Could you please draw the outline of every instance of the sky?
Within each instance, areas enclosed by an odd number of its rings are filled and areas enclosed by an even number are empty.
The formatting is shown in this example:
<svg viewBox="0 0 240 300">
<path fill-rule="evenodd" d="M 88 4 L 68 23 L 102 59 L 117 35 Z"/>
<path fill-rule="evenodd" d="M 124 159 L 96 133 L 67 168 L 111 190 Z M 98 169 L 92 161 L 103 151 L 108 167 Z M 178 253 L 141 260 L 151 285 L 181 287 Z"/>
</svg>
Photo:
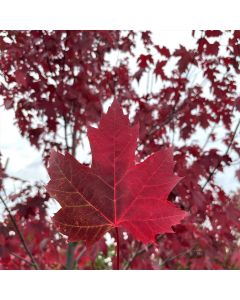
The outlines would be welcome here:
<svg viewBox="0 0 240 300">
<path fill-rule="evenodd" d="M 33 182 L 36 181 L 40 181 L 47 182 L 49 178 L 46 170 L 42 162 L 41 155 L 39 151 L 35 147 L 30 145 L 29 141 L 21 136 L 18 129 L 14 124 L 14 113 L 10 110 L 6 110 L 1 106 L 0 107 L 0 149 L 2 153 L 4 162 L 9 159 L 7 171 L 10 175 Z M 179 46 L 179 44 L 189 47 L 194 47 L 194 39 L 192 36 L 190 31 L 153 31 L 153 38 L 155 43 L 168 46 L 172 50 Z M 235 177 L 235 171 L 240 165 L 236 165 L 235 167 L 227 168 L 225 169 L 224 173 L 218 172 L 216 179 L 219 184 L 228 192 L 232 190 L 236 190 L 240 185 Z M 80 149 L 80 161 L 84 161 L 89 160 L 89 147 L 88 140 L 85 138 L 85 145 L 84 149 Z M 206 132 L 202 130 L 197 130 L 194 139 L 198 140 L 200 144 L 204 144 Z M 17 186 L 12 186 L 12 182 L 7 188 L 9 192 L 14 190 Z M 221 127 L 217 129 L 219 136 L 224 134 Z M 106 111 L 111 102 L 108 102 L 104 107 L 104 111 Z M 2 104 L 2 99 L 0 97 L 0 105 Z"/>
</svg>

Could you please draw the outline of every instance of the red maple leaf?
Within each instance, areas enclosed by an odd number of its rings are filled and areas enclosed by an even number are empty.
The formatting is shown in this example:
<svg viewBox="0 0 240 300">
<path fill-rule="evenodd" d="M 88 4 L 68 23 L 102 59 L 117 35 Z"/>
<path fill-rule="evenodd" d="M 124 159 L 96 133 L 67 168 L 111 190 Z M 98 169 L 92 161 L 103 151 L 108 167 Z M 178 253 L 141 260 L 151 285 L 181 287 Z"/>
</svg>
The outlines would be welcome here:
<svg viewBox="0 0 240 300">
<path fill-rule="evenodd" d="M 119 226 L 131 232 L 135 238 L 145 243 L 155 242 L 156 234 L 172 232 L 171 226 L 177 224 L 185 217 L 186 213 L 167 200 L 167 196 L 181 178 L 173 174 L 174 161 L 171 149 L 162 150 L 153 154 L 140 164 L 135 164 L 135 151 L 137 144 L 138 126 L 130 127 L 127 116 L 124 116 L 121 108 L 116 99 L 108 111 L 102 118 L 98 129 L 89 127 L 88 132 L 93 158 L 91 168 L 79 163 L 69 152 L 64 155 L 54 151 L 51 152 L 48 171 L 51 179 L 47 186 L 47 190 L 52 197 L 58 200 L 62 208 L 54 215 L 54 220 L 63 234 L 67 235 L 70 241 L 84 240 L 89 246 L 97 241 L 108 231 Z"/>
<path fill-rule="evenodd" d="M 177 63 L 179 67 L 179 71 L 182 73 L 186 71 L 190 63 L 196 65 L 196 62 L 195 55 L 194 51 L 188 51 L 184 46 L 180 45 L 180 48 L 175 50 L 174 55 L 180 58 Z"/>
<path fill-rule="evenodd" d="M 151 65 L 154 62 L 152 56 L 153 55 L 147 54 L 149 55 L 145 55 L 141 54 L 138 59 L 138 61 L 137 59 L 139 67 L 144 69 L 148 67 L 150 63 Z"/>
</svg>

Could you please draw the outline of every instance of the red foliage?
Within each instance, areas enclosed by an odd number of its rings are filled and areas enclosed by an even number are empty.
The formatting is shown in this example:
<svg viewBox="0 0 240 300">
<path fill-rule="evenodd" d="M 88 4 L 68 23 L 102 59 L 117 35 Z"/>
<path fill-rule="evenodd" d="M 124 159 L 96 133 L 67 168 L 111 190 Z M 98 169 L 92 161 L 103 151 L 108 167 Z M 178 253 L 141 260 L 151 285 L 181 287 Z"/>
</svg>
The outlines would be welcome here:
<svg viewBox="0 0 240 300">
<path fill-rule="evenodd" d="M 169 200 L 189 212 L 189 216 L 179 225 L 174 226 L 175 234 L 165 234 L 157 237 L 157 244 L 145 246 L 134 238 L 142 240 L 128 225 L 128 236 L 124 239 L 121 231 L 120 251 L 124 267 L 138 269 L 164 268 L 169 269 L 185 268 L 190 269 L 221 269 L 240 268 L 238 243 L 240 230 L 239 194 L 227 193 L 215 178 L 217 173 L 224 172 L 238 162 L 240 151 L 239 142 L 236 138 L 239 127 L 239 99 L 237 82 L 239 82 L 240 36 L 239 31 L 208 31 L 192 32 L 197 45 L 192 49 L 182 46 L 172 51 L 164 45 L 155 45 L 150 32 L 116 31 L 4 31 L 0 32 L 1 74 L 2 78 L 0 90 L 5 108 L 14 111 L 16 124 L 22 135 L 41 152 L 45 163 L 47 163 L 51 149 L 70 152 L 76 158 L 78 148 L 85 135 L 87 126 L 98 124 L 106 101 L 116 98 L 130 115 L 132 125 L 139 123 L 140 133 L 136 158 L 140 162 L 153 153 L 172 146 L 176 165 L 174 171 L 183 178 L 170 194 Z M 41 184 L 32 184 L 21 181 L 22 185 L 21 189 L 6 196 L 1 190 L 1 196 L 7 203 L 24 237 L 28 247 L 40 268 L 44 269 L 55 268 L 107 268 L 104 258 L 111 257 L 111 250 L 102 239 L 87 252 L 81 242 L 68 245 L 65 238 L 59 234 L 50 219 L 47 205 L 49 198 Z M 32 268 L 29 256 L 21 243 L 8 213 L 5 211 L 0 228 L 0 264 L 2 269 L 23 269 Z M 6 168 L 2 164 L 0 169 L 1 189 L 7 180 L 20 180 L 9 176 Z M 102 160 L 95 155 L 92 166 L 100 172 L 104 169 L 98 165 Z M 139 54 L 138 47 L 141 40 L 143 52 Z M 117 56 L 116 60 L 108 58 L 113 54 Z M 218 133 L 221 125 L 222 134 Z M 238 171 L 235 178 L 239 179 Z"/>
</svg>

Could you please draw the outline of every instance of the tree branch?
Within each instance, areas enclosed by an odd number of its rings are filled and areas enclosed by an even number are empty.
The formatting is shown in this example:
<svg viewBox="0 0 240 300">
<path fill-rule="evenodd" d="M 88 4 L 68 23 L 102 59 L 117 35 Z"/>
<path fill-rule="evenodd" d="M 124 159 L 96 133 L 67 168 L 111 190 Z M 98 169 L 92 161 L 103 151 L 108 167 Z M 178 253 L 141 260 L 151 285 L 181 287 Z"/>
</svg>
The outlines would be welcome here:
<svg viewBox="0 0 240 300">
<path fill-rule="evenodd" d="M 74 251 L 77 244 L 76 242 L 69 242 L 67 250 L 66 258 L 66 262 L 65 269 L 69 270 L 73 269 L 74 263 Z"/>
<path fill-rule="evenodd" d="M 10 218 L 17 234 L 18 235 L 21 242 L 32 263 L 33 267 L 37 270 L 39 269 L 39 267 L 32 254 L 26 243 L 24 238 L 13 216 L 5 201 L 0 194 L 0 199 L 9 215 Z M 6 192 L 3 189 L 4 193 Z"/>
<path fill-rule="evenodd" d="M 214 131 L 217 125 L 217 123 L 215 123 L 211 129 L 210 133 L 209 133 L 205 142 L 202 148 L 202 151 L 203 153 L 207 145 L 210 140 L 210 138 Z"/>
<path fill-rule="evenodd" d="M 69 151 L 68 137 L 67 134 L 67 121 L 65 117 L 63 117 L 64 121 L 64 137 L 66 146 L 66 150 Z"/>
<path fill-rule="evenodd" d="M 77 257 L 75 261 L 76 263 L 77 264 L 78 264 L 80 260 L 85 253 L 87 249 L 85 246 L 81 251 Z"/>
<path fill-rule="evenodd" d="M 186 98 L 180 106 L 179 104 L 179 107 L 175 109 L 173 109 L 171 113 L 170 113 L 166 119 L 157 126 L 152 129 L 149 133 L 149 135 L 151 135 L 155 133 L 156 131 L 160 130 L 160 128 L 166 125 L 171 122 L 173 118 L 175 118 L 176 115 L 181 111 L 184 106 L 188 101 L 188 98 Z"/>
<path fill-rule="evenodd" d="M 36 266 L 31 262 L 18 255 L 17 254 L 10 251 L 9 252 L 10 254 L 22 261 L 23 261 L 28 264 L 32 266 L 32 267 Z"/>
<path fill-rule="evenodd" d="M 133 255 L 126 263 L 123 269 L 128 270 L 132 263 L 137 257 L 146 252 L 153 247 L 153 244 L 149 244 L 148 246 L 143 248 L 136 251 Z M 159 242 L 162 238 L 165 235 L 159 235 L 157 238 L 157 242 Z"/>
<path fill-rule="evenodd" d="M 165 264 L 175 259 L 176 258 L 177 258 L 184 255 L 188 254 L 192 252 L 192 249 L 188 250 L 186 250 L 181 252 L 178 254 L 168 258 L 163 261 L 160 265 L 160 267 L 164 266 Z"/>
<path fill-rule="evenodd" d="M 217 169 L 218 169 L 221 164 L 221 159 L 219 159 L 217 164 L 214 168 L 210 173 L 206 181 L 202 187 L 201 188 L 202 192 L 203 191 L 214 175 Z M 227 149 L 224 155 L 227 155 L 228 154 L 230 150 L 236 135 L 239 127 L 240 125 L 240 118 L 237 124 L 233 133 L 233 135 L 231 139 Z"/>
</svg>

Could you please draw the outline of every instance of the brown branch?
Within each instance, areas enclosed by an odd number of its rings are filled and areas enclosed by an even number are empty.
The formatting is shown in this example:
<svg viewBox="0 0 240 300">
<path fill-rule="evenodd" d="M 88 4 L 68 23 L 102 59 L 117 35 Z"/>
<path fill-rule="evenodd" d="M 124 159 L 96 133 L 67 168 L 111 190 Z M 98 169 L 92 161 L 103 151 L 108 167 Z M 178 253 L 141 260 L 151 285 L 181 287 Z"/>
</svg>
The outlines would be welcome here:
<svg viewBox="0 0 240 300">
<path fill-rule="evenodd" d="M 169 115 L 166 120 L 161 123 L 160 124 L 160 125 L 155 127 L 151 132 L 150 130 L 149 135 L 153 134 L 154 133 L 160 129 L 164 126 L 168 124 L 172 121 L 174 121 L 174 120 L 176 116 L 182 109 L 187 103 L 189 98 L 188 97 L 176 108 L 175 106 L 172 111 Z M 195 60 L 197 53 L 198 55 L 198 50 L 196 49 L 195 48 L 192 59 L 189 63 L 188 69 L 186 73 L 185 77 L 188 81 L 190 84 L 190 80 L 188 77 L 192 69 L 193 64 Z M 180 78 L 180 75 L 179 76 Z"/>
<path fill-rule="evenodd" d="M 85 246 L 80 252 L 75 261 L 76 263 L 77 264 L 78 264 L 80 260 L 85 253 L 87 249 Z"/>
<path fill-rule="evenodd" d="M 77 131 L 75 127 L 76 123 L 75 124 L 76 120 L 73 125 L 72 138 L 72 150 L 71 148 L 72 152 L 72 154 L 75 158 L 76 153 L 77 141 Z"/>
<path fill-rule="evenodd" d="M 73 260 L 74 256 L 74 254 L 71 259 L 70 261 L 70 258 L 71 254 L 69 254 L 69 249 L 72 249 L 72 251 L 74 250 L 76 245 L 78 244 L 76 243 L 70 243 L 69 242 L 67 251 L 69 255 L 67 255 L 67 257 L 69 261 L 69 266 L 66 262 L 66 266 L 65 264 L 64 269 L 67 270 L 74 269 L 75 266 L 76 268 L 80 260 L 87 250 L 87 248 L 85 247 L 81 250 L 79 254 L 76 258 L 77 259 Z M 73 254 L 75 253 L 73 252 L 72 252 Z"/>
<path fill-rule="evenodd" d="M 131 264 L 134 260 L 137 257 L 146 252 L 153 247 L 153 244 L 149 244 L 147 248 L 143 248 L 135 252 L 133 256 L 131 258 L 126 264 L 124 269 L 126 270 L 129 269 L 129 268 Z M 178 257 L 191 253 L 195 250 L 191 249 L 190 250 L 186 250 L 181 252 L 178 254 L 168 258 L 163 261 L 159 266 L 161 267 L 165 265 L 167 263 Z M 158 242 L 163 236 L 162 234 L 160 237 L 159 235 Z"/>
<path fill-rule="evenodd" d="M 146 95 L 150 94 L 149 93 L 150 81 L 150 67 L 147 74 L 146 90 Z"/>
<path fill-rule="evenodd" d="M 202 187 L 201 188 L 202 192 L 203 191 L 214 175 L 217 169 L 220 167 L 221 163 L 221 159 L 219 159 L 217 164 L 214 168 L 210 173 L 206 181 Z M 227 155 L 228 154 L 230 150 L 236 135 L 239 127 L 240 125 L 240 118 L 237 124 L 233 133 L 233 135 L 228 146 L 226 151 L 224 155 Z"/>
<path fill-rule="evenodd" d="M 135 252 L 132 257 L 128 260 L 124 267 L 125 270 L 129 269 L 132 263 L 135 259 L 137 257 L 146 252 L 153 247 L 153 244 L 149 244 L 147 247 L 147 249 L 145 248 L 143 248 Z"/>
<path fill-rule="evenodd" d="M 164 266 L 165 264 L 175 259 L 176 258 L 177 258 L 184 255 L 188 254 L 192 252 L 192 249 L 188 250 L 186 250 L 181 252 L 178 254 L 168 258 L 163 261 L 160 265 L 160 267 Z"/>
<path fill-rule="evenodd" d="M 7 158 L 5 163 L 4 170 L 6 170 L 8 166 L 9 162 L 9 158 Z"/>
<path fill-rule="evenodd" d="M 22 233 L 21 232 L 12 214 L 5 201 L 0 194 L 0 199 L 9 215 L 9 216 L 17 234 L 18 235 L 21 242 L 32 263 L 33 267 L 37 270 L 39 269 L 39 267 L 32 254 L 27 245 Z M 4 192 L 5 194 L 5 191 Z"/>
<path fill-rule="evenodd" d="M 66 262 L 65 269 L 69 270 L 73 269 L 74 263 L 74 254 L 75 248 L 77 244 L 76 242 L 69 242 L 67 250 L 66 258 Z"/>
<path fill-rule="evenodd" d="M 10 251 L 9 252 L 10 254 L 22 261 L 23 261 L 28 264 L 34 267 L 35 265 L 31 262 L 18 255 L 17 254 Z"/>
<path fill-rule="evenodd" d="M 210 140 L 210 138 L 214 131 L 216 127 L 217 123 L 215 123 L 213 127 L 211 129 L 210 133 L 209 133 L 205 142 L 202 148 L 202 152 L 204 152 L 204 150 L 209 142 Z"/>
<path fill-rule="evenodd" d="M 67 134 L 67 121 L 65 117 L 64 118 L 64 137 L 66 146 L 66 150 L 69 151 L 68 137 Z"/>
<path fill-rule="evenodd" d="M 149 132 L 149 135 L 151 135 L 155 133 L 157 131 L 161 129 L 161 127 L 162 127 L 170 123 L 175 117 L 182 109 L 188 101 L 188 98 L 186 98 L 180 106 L 179 104 L 179 107 L 175 109 L 173 109 L 171 113 L 170 113 L 166 119 L 153 129 Z"/>
<path fill-rule="evenodd" d="M 20 181 L 23 183 L 28 183 L 28 181 L 20 178 L 18 177 L 13 176 L 9 176 L 7 177 L 13 180 Z"/>
<path fill-rule="evenodd" d="M 139 256 L 144 253 L 146 252 L 153 247 L 153 244 L 149 244 L 148 246 L 143 248 L 136 251 L 132 256 L 126 263 L 124 267 L 125 270 L 129 269 L 129 268 L 134 260 Z M 164 235 L 159 235 L 157 238 L 157 242 L 158 242 L 162 239 Z"/>
</svg>

